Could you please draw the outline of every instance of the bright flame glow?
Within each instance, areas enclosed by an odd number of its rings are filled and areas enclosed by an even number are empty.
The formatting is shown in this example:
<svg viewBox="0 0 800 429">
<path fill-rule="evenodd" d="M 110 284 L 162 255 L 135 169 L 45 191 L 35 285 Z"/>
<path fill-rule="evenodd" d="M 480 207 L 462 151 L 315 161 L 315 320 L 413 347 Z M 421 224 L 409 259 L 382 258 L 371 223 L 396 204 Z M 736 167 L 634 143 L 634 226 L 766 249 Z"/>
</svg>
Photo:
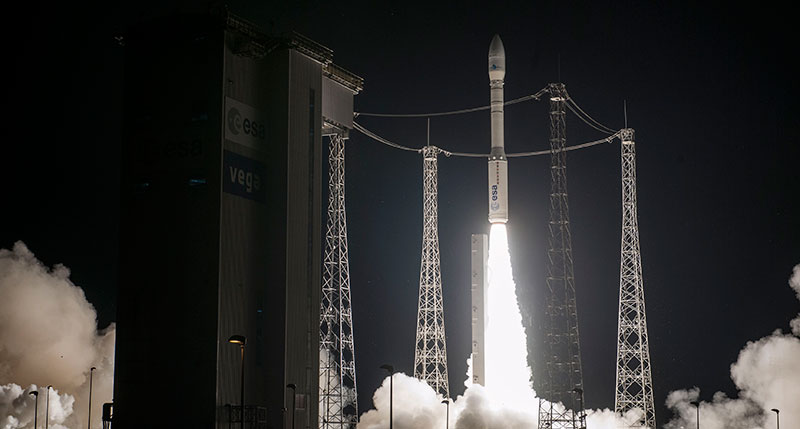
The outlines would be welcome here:
<svg viewBox="0 0 800 429">
<path fill-rule="evenodd" d="M 487 320 L 485 356 L 486 388 L 489 397 L 493 398 L 506 407 L 515 408 L 519 410 L 531 410 L 531 404 L 536 404 L 535 393 L 530 385 L 531 371 L 527 363 L 526 339 L 516 294 L 511 265 L 506 224 L 492 224 L 490 234 L 488 266 L 489 280 L 486 315 Z"/>
<path fill-rule="evenodd" d="M 438 429 L 448 423 L 448 429 L 529 429 L 538 427 L 538 399 L 530 384 L 531 371 L 527 364 L 526 338 L 516 294 L 510 259 L 507 230 L 505 224 L 493 224 L 491 228 L 488 266 L 489 274 L 486 315 L 487 323 L 485 334 L 485 364 L 486 386 L 471 383 L 471 359 L 468 360 L 468 369 L 464 395 L 456 397 L 449 407 L 449 421 L 440 396 L 426 383 L 401 373 L 395 375 L 393 383 L 393 423 L 389 422 L 390 384 L 388 376 L 376 391 L 373 397 L 374 408 L 362 414 L 357 429 L 385 429 L 392 426 L 399 429 Z M 615 429 L 619 427 L 631 427 L 635 420 L 634 411 L 620 420 L 611 409 L 599 410 L 587 410 L 587 428 L 592 429 Z M 563 410 L 563 405 L 559 403 L 554 406 Z"/>
</svg>

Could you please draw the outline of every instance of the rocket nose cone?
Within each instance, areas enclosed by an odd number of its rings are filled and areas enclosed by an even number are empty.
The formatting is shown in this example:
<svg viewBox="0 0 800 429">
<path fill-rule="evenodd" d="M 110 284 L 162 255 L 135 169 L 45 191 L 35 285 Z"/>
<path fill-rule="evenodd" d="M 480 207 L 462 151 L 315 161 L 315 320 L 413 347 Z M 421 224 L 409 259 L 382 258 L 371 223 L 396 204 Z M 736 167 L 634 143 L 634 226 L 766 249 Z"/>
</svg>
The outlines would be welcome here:
<svg viewBox="0 0 800 429">
<path fill-rule="evenodd" d="M 503 44 L 500 36 L 496 34 L 493 38 L 490 44 L 489 51 L 489 57 L 505 57 L 505 52 Z"/>
<path fill-rule="evenodd" d="M 502 81 L 505 77 L 505 52 L 504 47 L 499 35 L 495 35 L 489 47 L 488 60 L 489 81 Z"/>
</svg>

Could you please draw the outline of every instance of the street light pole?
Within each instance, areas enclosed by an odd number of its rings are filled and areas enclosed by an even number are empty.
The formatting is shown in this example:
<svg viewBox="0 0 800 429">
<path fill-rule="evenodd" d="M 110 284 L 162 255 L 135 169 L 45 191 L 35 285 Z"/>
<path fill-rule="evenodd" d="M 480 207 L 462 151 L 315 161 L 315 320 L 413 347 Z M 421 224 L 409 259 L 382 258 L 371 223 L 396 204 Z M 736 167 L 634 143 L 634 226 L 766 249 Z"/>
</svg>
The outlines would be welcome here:
<svg viewBox="0 0 800 429">
<path fill-rule="evenodd" d="M 780 421 L 779 416 L 780 410 L 776 408 L 774 408 L 770 410 L 776 413 L 776 417 L 777 429 L 780 429 Z"/>
<path fill-rule="evenodd" d="M 38 406 L 38 389 L 37 391 L 33 391 L 28 394 L 35 396 L 35 402 L 34 423 L 34 429 L 37 429 Z"/>
<path fill-rule="evenodd" d="M 97 369 L 94 366 L 90 368 L 90 375 L 89 396 L 88 414 L 87 425 L 87 429 L 91 429 L 91 417 L 92 399 L 92 395 L 93 375 L 93 371 Z"/>
<path fill-rule="evenodd" d="M 394 428 L 393 427 L 393 379 L 394 369 L 392 365 L 384 364 L 379 368 L 385 369 L 389 373 L 390 379 L 390 429 Z"/>
<path fill-rule="evenodd" d="M 227 341 L 232 344 L 236 344 L 240 346 L 241 356 L 241 379 L 240 386 L 241 384 L 240 401 L 241 406 L 240 411 L 240 415 L 241 429 L 244 429 L 245 425 L 245 372 L 244 357 L 245 353 L 246 337 L 242 335 L 232 335 Z"/>
<path fill-rule="evenodd" d="M 295 429 L 295 419 L 296 409 L 295 405 L 296 395 L 296 385 L 292 383 L 286 385 L 286 387 L 292 389 L 292 415 L 291 413 L 292 421 L 292 426 L 291 424 L 292 429 Z"/>
<path fill-rule="evenodd" d="M 450 402 L 447 398 L 440 403 L 446 404 L 446 425 L 445 429 L 449 429 L 449 404 Z"/>
<path fill-rule="evenodd" d="M 697 424 L 697 429 L 701 428 L 700 427 L 700 423 L 699 412 L 700 402 L 698 401 L 692 401 L 691 404 L 696 406 L 697 412 L 696 416 Z"/>
<path fill-rule="evenodd" d="M 50 390 L 53 386 L 48 384 L 47 388 L 46 399 L 46 417 L 45 428 L 48 429 L 49 427 L 49 400 L 50 396 L 49 394 Z"/>
</svg>

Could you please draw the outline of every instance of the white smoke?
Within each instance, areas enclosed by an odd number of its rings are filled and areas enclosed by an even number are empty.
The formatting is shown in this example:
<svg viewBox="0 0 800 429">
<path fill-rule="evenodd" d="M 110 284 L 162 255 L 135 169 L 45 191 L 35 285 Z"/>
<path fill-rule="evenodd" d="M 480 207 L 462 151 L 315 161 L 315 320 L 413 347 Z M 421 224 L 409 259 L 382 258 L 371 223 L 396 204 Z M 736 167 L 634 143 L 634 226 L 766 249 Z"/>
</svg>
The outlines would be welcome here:
<svg viewBox="0 0 800 429">
<path fill-rule="evenodd" d="M 456 398 L 449 404 L 449 429 L 530 429 L 538 426 L 538 397 L 525 408 L 502 405 L 502 399 L 493 398 L 483 386 L 470 384 L 463 395 Z M 393 404 L 392 408 L 393 420 L 393 427 L 399 429 L 438 429 L 444 427 L 447 416 L 447 406 L 442 403 L 443 398 L 434 391 L 427 383 L 401 373 L 396 373 L 393 380 Z M 387 376 L 373 395 L 373 408 L 362 415 L 357 429 L 385 429 L 389 428 L 390 399 L 390 382 Z M 623 418 L 617 418 L 612 410 L 587 410 L 587 429 L 613 429 L 631 426 L 639 414 L 638 410 L 632 410 Z"/>
<path fill-rule="evenodd" d="M 0 416 L 6 416 L 0 422 L 0 428 L 9 429 L 33 427 L 34 419 L 34 412 L 38 411 L 38 423 L 43 425 L 46 415 L 48 389 L 39 387 L 40 396 L 37 411 L 36 397 L 29 393 L 37 391 L 37 385 L 32 385 L 25 389 L 18 385 L 12 383 L 0 387 Z M 65 421 L 73 412 L 74 398 L 67 394 L 59 394 L 58 390 L 51 388 L 49 392 L 49 412 L 50 428 L 57 429 L 68 429 L 64 425 Z"/>
<path fill-rule="evenodd" d="M 449 406 L 448 428 L 463 429 L 525 429 L 538 427 L 539 400 L 530 384 L 531 372 L 527 364 L 526 340 L 516 295 L 508 249 L 507 233 L 504 225 L 493 225 L 490 238 L 488 305 L 487 309 L 486 354 L 485 358 L 487 387 L 472 383 L 472 356 L 467 359 L 466 389 L 464 395 L 457 397 Z M 395 374 L 393 380 L 392 426 L 398 429 L 437 429 L 443 427 L 447 419 L 448 405 L 442 403 L 443 398 L 426 383 L 403 374 Z M 358 429 L 385 429 L 389 427 L 390 405 L 390 379 L 387 377 L 373 395 L 374 408 L 363 414 L 358 425 Z M 636 418 L 636 409 L 622 419 L 617 419 L 612 410 L 590 411 L 587 418 L 588 429 L 614 429 L 619 425 L 629 426 Z M 556 408 L 563 410 L 563 405 L 555 404 Z"/>
<path fill-rule="evenodd" d="M 627 411 L 623 416 L 619 416 L 612 410 L 607 408 L 600 410 L 586 410 L 586 424 L 588 429 L 613 429 L 621 427 L 638 427 L 636 423 L 642 415 L 642 410 L 639 408 L 633 408 Z"/>
<path fill-rule="evenodd" d="M 792 289 L 796 292 L 798 300 L 800 300 L 800 263 L 794 267 L 793 272 L 789 280 L 789 284 Z M 790 326 L 792 331 L 796 336 L 800 336 L 800 312 L 797 317 L 790 322 Z"/>
<path fill-rule="evenodd" d="M 776 429 L 776 420 L 771 408 L 779 409 L 781 421 L 785 428 L 800 427 L 800 337 L 800 315 L 791 322 L 794 335 L 783 333 L 779 330 L 764 338 L 747 344 L 731 368 L 732 379 L 739 390 L 738 398 L 730 398 L 718 391 L 709 402 L 700 402 L 700 425 L 705 429 Z M 449 405 L 449 428 L 462 429 L 529 428 L 538 426 L 538 399 L 529 387 L 531 399 L 522 407 L 492 391 L 471 383 L 471 356 L 467 362 L 466 392 Z M 443 427 L 446 417 L 446 407 L 439 396 L 426 383 L 403 374 L 395 374 L 394 379 L 393 426 L 399 429 L 433 429 Z M 675 415 L 664 429 L 694 428 L 697 424 L 697 409 L 691 403 L 697 400 L 700 392 L 697 388 L 671 392 L 665 402 Z M 363 414 L 358 429 L 385 429 L 389 427 L 389 378 L 387 377 L 373 395 L 374 409 Z M 587 429 L 611 429 L 631 426 L 642 412 L 631 409 L 625 416 L 618 416 L 611 409 L 587 410 Z M 789 282 L 800 298 L 800 264 L 794 268 Z M 526 384 L 530 373 L 526 367 L 514 371 Z M 510 344 L 504 343 L 503 350 L 516 350 Z M 504 308 L 508 312 L 518 312 L 518 308 Z M 510 271 L 502 277 L 510 279 Z M 523 345 L 525 340 L 516 339 Z"/>
<path fill-rule="evenodd" d="M 101 413 L 102 403 L 111 401 L 113 384 L 113 360 L 115 329 L 113 324 L 101 331 L 97 330 L 95 309 L 85 298 L 83 291 L 69 280 L 69 270 L 62 265 L 56 265 L 51 269 L 42 264 L 22 242 L 16 242 L 12 250 L 0 249 L 0 350 L 0 388 L 0 429 L 33 428 L 34 397 L 28 393 L 39 388 L 39 423 L 43 426 L 46 412 L 47 385 L 51 385 L 49 414 L 51 426 L 76 429 L 85 426 L 87 422 L 90 368 L 94 366 L 92 389 L 92 428 L 102 428 Z"/>
<path fill-rule="evenodd" d="M 339 363 L 333 354 L 327 349 L 320 349 L 320 368 L 330 367 L 331 371 L 320 371 L 319 380 L 319 386 L 320 392 L 330 392 L 331 395 L 340 390 L 343 404 L 343 408 L 354 404 L 356 400 L 356 393 L 355 389 L 347 385 L 343 385 L 339 376 L 334 373 L 338 372 Z M 325 411 L 327 403 L 320 397 L 319 410 L 319 418 L 321 424 L 325 418 Z M 329 422 L 326 427 L 336 427 L 338 426 Z M 345 423 L 337 427 L 343 428 L 348 427 Z"/>
<path fill-rule="evenodd" d="M 784 428 L 800 427 L 800 337 L 800 315 L 791 322 L 793 334 L 784 334 L 779 330 L 757 341 L 749 342 L 739 355 L 737 360 L 731 367 L 731 377 L 738 389 L 738 398 L 730 398 L 720 392 L 715 393 L 710 402 L 700 401 L 700 426 L 706 429 L 775 429 L 778 421 L 771 409 L 780 409 L 780 419 Z M 681 427 L 695 427 L 697 422 L 697 410 L 691 402 L 696 401 L 700 393 L 698 388 L 671 392 L 667 399 L 667 405 L 677 416 L 666 425 L 666 429 L 677 429 Z M 796 265 L 789 281 L 790 286 L 797 292 L 800 300 L 800 265 Z"/>
</svg>

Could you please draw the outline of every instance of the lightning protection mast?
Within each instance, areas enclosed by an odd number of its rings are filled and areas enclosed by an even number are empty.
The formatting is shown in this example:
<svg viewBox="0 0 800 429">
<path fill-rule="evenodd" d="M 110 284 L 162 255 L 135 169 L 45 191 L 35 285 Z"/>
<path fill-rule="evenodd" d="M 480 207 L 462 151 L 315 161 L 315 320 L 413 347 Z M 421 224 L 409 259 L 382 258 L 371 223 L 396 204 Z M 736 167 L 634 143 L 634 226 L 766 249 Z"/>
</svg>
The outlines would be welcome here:
<svg viewBox="0 0 800 429">
<path fill-rule="evenodd" d="M 566 162 L 566 117 L 565 106 L 568 96 L 563 83 L 551 83 L 548 87 L 550 98 L 550 125 L 551 177 L 550 207 L 547 291 L 545 346 L 545 376 L 543 382 L 543 397 L 539 402 L 539 429 L 582 429 L 586 427 L 583 405 L 583 387 L 575 287 L 567 191 Z M 560 401 L 565 407 L 556 406 Z"/>
<path fill-rule="evenodd" d="M 423 236 L 415 352 L 414 377 L 427 382 L 434 390 L 445 398 L 449 398 L 449 389 L 443 306 L 438 229 L 438 176 L 437 156 L 441 149 L 428 145 L 423 150 Z"/>
<path fill-rule="evenodd" d="M 329 149 L 329 199 L 321 303 L 320 334 L 319 429 L 355 429 L 358 417 L 354 345 L 349 270 L 345 200 L 345 138 L 339 133 L 331 135 Z"/>
<path fill-rule="evenodd" d="M 645 307 L 638 226 L 634 129 L 626 128 L 621 131 L 622 209 L 622 227 L 620 283 L 616 377 L 615 412 L 620 417 L 633 410 L 638 411 L 639 415 L 636 421 L 619 427 L 656 429 L 656 425 Z"/>
</svg>

